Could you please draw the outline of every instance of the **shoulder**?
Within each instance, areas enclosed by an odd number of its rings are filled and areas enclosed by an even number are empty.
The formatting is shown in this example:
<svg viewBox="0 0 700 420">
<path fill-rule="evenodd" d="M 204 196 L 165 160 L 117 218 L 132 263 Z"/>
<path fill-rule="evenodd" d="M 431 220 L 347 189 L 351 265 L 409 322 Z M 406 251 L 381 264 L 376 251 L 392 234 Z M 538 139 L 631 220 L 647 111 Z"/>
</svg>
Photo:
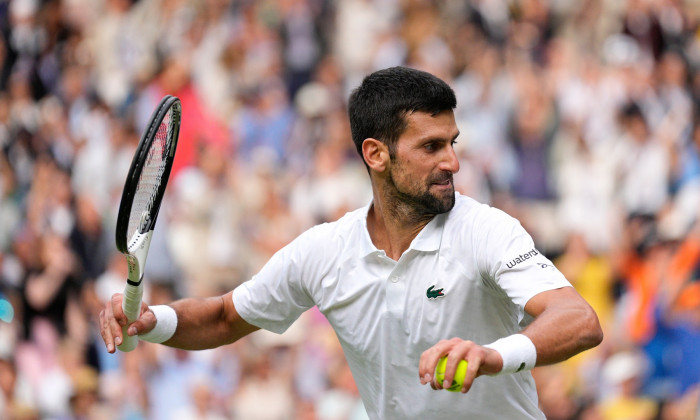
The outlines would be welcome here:
<svg viewBox="0 0 700 420">
<path fill-rule="evenodd" d="M 505 212 L 487 204 L 481 203 L 472 198 L 457 194 L 454 208 L 450 212 L 447 219 L 447 223 L 451 225 L 450 228 L 455 229 L 464 233 L 463 229 L 467 229 L 475 234 L 491 234 L 497 231 L 503 230 L 512 231 L 513 227 L 520 226 L 519 221 Z"/>
<path fill-rule="evenodd" d="M 311 247 L 320 251 L 331 252 L 337 252 L 339 248 L 351 246 L 358 240 L 365 222 L 367 208 L 364 207 L 347 213 L 336 221 L 319 224 L 312 227 L 301 234 L 298 238 L 293 241 L 298 246 L 302 246 Z"/>
<path fill-rule="evenodd" d="M 478 266 L 482 266 L 500 255 L 515 242 L 519 243 L 523 241 L 529 244 L 531 239 L 518 220 L 499 209 L 464 196 L 458 195 L 454 208 L 447 216 L 443 237 L 443 245 L 452 252 L 463 257 L 471 256 L 475 259 Z"/>
<path fill-rule="evenodd" d="M 273 257 L 268 263 L 271 267 L 275 267 L 288 273 L 290 278 L 295 278 L 304 283 L 306 288 L 311 291 L 315 290 L 318 284 L 318 280 L 325 277 L 346 260 L 354 257 L 358 253 L 362 243 L 361 230 L 363 221 L 361 209 L 347 214 L 336 221 L 319 224 L 308 229 L 277 253 Z"/>
<path fill-rule="evenodd" d="M 319 236 L 334 235 L 340 234 L 342 235 L 356 231 L 359 227 L 365 221 L 368 209 L 366 207 L 362 207 L 347 213 L 335 221 L 323 223 L 316 225 L 307 230 L 304 234 Z"/>
</svg>

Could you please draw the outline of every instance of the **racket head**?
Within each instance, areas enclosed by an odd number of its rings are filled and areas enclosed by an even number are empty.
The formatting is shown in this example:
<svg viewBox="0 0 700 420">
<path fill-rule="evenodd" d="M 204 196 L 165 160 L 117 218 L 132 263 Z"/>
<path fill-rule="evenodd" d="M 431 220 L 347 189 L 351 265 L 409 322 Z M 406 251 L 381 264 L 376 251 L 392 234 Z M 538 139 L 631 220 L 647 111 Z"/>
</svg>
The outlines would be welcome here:
<svg viewBox="0 0 700 420">
<path fill-rule="evenodd" d="M 181 117 L 181 101 L 176 97 L 166 94 L 154 111 L 146 128 L 143 133 L 131 164 L 124 186 L 117 218 L 116 231 L 116 245 L 120 252 L 129 255 L 129 241 L 137 231 L 144 233 L 153 229 L 155 224 L 173 164 L 179 133 Z"/>
</svg>

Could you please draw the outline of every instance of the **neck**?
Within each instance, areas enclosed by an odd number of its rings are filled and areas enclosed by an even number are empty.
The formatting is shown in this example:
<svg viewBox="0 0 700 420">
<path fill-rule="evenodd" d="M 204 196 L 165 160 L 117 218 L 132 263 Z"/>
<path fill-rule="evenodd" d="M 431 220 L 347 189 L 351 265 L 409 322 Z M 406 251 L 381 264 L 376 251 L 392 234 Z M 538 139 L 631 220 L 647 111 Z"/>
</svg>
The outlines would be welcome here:
<svg viewBox="0 0 700 420">
<path fill-rule="evenodd" d="M 435 215 L 419 214 L 408 204 L 391 197 L 383 196 L 377 193 L 377 189 L 374 190 L 373 202 L 367 215 L 367 226 L 371 240 L 376 247 L 383 250 L 391 258 L 397 261 L 408 248 L 413 240 L 428 223 L 432 220 Z"/>
</svg>

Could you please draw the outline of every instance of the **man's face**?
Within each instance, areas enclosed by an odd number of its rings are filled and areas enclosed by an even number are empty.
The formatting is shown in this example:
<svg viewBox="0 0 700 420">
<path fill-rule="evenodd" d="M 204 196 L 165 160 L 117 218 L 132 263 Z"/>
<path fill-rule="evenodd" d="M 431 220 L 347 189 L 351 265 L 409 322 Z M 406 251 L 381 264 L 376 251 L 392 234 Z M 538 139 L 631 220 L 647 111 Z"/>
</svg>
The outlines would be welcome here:
<svg viewBox="0 0 700 420">
<path fill-rule="evenodd" d="M 453 148 L 454 141 L 459 133 L 452 110 L 448 110 L 435 115 L 423 112 L 415 112 L 406 116 L 407 127 L 397 142 L 389 171 L 389 182 L 393 187 L 393 193 L 400 201 L 409 205 L 420 215 L 435 215 L 451 210 L 455 202 L 455 193 L 453 176 L 459 169 L 459 163 Z"/>
</svg>

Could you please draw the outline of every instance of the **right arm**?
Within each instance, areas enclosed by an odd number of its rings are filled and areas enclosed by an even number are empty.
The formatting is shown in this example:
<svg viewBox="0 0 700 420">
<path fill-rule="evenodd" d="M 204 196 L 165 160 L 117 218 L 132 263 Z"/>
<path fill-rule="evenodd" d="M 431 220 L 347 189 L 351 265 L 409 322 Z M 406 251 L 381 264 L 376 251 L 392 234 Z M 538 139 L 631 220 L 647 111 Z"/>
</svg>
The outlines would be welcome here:
<svg viewBox="0 0 700 420">
<path fill-rule="evenodd" d="M 232 291 L 222 296 L 207 298 L 189 298 L 176 301 L 170 304 L 177 314 L 178 322 L 174 335 L 162 344 L 169 346 L 187 350 L 198 350 L 212 348 L 232 343 L 258 329 L 241 318 L 233 304 Z M 100 314 L 100 330 L 108 352 L 114 353 L 116 346 L 122 342 L 122 326 L 127 325 L 127 320 L 122 308 L 123 294 L 115 294 Z M 138 319 L 129 325 L 127 334 L 131 336 L 147 333 L 155 327 L 156 323 L 155 316 L 146 303 L 142 303 L 141 313 Z"/>
<path fill-rule="evenodd" d="M 328 246 L 328 238 L 334 237 L 328 227 L 316 227 L 307 231 L 275 254 L 254 277 L 238 286 L 236 298 L 240 308 L 252 322 L 270 331 L 281 333 L 305 311 L 316 304 L 301 279 L 306 278 L 309 283 L 320 283 L 320 279 L 334 260 L 333 247 Z M 162 344 L 182 349 L 191 350 L 207 349 L 229 344 L 259 329 L 242 318 L 233 303 L 233 291 L 221 296 L 208 298 L 186 298 L 169 304 L 177 316 L 177 326 L 173 335 Z M 123 295 L 115 294 L 100 314 L 101 333 L 108 351 L 112 354 L 123 340 L 122 329 L 128 322 L 122 308 Z M 130 336 L 148 334 L 156 325 L 156 316 L 149 306 L 142 302 L 140 317 L 128 326 L 127 333 Z M 158 327 L 168 326 L 168 319 Z"/>
</svg>

